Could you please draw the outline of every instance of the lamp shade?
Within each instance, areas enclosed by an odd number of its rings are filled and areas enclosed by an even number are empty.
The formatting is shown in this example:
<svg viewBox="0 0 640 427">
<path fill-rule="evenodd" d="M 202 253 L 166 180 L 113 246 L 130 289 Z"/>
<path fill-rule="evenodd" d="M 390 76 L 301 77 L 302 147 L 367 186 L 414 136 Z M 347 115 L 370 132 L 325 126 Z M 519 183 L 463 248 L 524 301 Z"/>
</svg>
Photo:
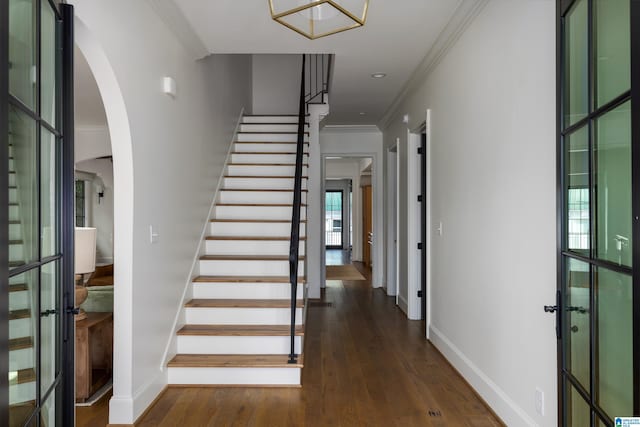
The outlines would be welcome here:
<svg viewBox="0 0 640 427">
<path fill-rule="evenodd" d="M 75 255 L 75 259 L 74 270 L 75 274 L 83 274 L 92 272 L 95 270 L 96 258 L 96 247 L 97 229 L 90 227 L 75 227 L 75 245 L 74 249 Z"/>
<path fill-rule="evenodd" d="M 369 0 L 269 0 L 271 16 L 276 21 L 290 29 L 312 40 L 363 26 L 366 20 Z"/>
</svg>

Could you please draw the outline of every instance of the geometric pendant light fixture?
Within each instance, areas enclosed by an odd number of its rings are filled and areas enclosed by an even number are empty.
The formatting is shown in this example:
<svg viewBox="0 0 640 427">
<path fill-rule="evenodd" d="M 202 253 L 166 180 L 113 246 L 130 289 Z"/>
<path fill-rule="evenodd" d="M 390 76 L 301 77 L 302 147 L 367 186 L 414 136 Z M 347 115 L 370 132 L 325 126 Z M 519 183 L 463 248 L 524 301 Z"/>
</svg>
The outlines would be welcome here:
<svg viewBox="0 0 640 427">
<path fill-rule="evenodd" d="M 292 30 L 312 40 L 363 26 L 366 21 L 369 0 L 269 0 L 270 10 L 272 19 Z"/>
</svg>

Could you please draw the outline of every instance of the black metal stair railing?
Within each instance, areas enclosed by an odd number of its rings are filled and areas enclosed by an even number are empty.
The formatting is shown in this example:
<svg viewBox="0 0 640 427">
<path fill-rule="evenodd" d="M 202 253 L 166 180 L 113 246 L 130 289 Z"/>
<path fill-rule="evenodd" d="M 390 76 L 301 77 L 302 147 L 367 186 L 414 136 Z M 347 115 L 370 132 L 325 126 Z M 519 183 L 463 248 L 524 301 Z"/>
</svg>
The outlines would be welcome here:
<svg viewBox="0 0 640 427">
<path fill-rule="evenodd" d="M 299 257 L 302 189 L 302 176 L 305 138 L 305 126 L 309 104 L 322 104 L 327 102 L 332 61 L 332 55 L 320 54 L 309 55 L 303 54 L 302 59 L 301 79 L 299 103 L 297 141 L 294 185 L 289 257 L 289 276 L 291 287 L 291 310 L 290 351 L 288 363 L 294 364 L 299 360 L 295 350 L 295 338 Z"/>
</svg>

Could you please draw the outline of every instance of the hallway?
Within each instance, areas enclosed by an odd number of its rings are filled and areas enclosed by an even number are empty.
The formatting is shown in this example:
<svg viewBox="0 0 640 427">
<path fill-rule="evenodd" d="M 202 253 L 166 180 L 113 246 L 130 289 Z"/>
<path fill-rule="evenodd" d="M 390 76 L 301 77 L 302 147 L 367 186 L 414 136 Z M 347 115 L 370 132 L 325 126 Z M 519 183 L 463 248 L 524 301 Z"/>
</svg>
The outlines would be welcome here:
<svg viewBox="0 0 640 427">
<path fill-rule="evenodd" d="M 145 427 L 160 426 L 302 426 L 495 426 L 501 425 L 467 385 L 432 346 L 421 337 L 421 322 L 409 322 L 382 290 L 371 290 L 369 281 L 329 281 L 322 301 L 310 301 L 302 389 L 186 388 L 170 388 L 136 425 Z M 369 277 L 360 264 L 355 265 Z"/>
</svg>

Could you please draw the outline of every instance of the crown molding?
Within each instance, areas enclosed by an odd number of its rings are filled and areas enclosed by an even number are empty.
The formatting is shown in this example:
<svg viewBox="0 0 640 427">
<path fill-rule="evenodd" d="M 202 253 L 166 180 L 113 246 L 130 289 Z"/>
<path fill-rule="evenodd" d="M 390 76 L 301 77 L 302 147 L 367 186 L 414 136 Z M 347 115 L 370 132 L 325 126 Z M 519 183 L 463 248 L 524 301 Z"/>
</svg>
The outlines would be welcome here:
<svg viewBox="0 0 640 427">
<path fill-rule="evenodd" d="M 437 66 L 490 0 L 463 0 L 456 10 L 447 24 L 421 62 L 404 85 L 381 119 L 378 127 L 383 130 L 387 128 L 402 102 L 409 93 L 415 91 L 425 80 Z"/>
<path fill-rule="evenodd" d="M 320 133 L 362 133 L 366 132 L 368 133 L 375 132 L 379 134 L 380 130 L 377 125 L 328 125 L 323 127 Z"/>
<path fill-rule="evenodd" d="M 195 60 L 203 58 L 209 55 L 210 53 L 205 44 L 190 24 L 180 9 L 173 0 L 147 0 L 147 2 L 178 40 L 193 57 Z"/>
</svg>

